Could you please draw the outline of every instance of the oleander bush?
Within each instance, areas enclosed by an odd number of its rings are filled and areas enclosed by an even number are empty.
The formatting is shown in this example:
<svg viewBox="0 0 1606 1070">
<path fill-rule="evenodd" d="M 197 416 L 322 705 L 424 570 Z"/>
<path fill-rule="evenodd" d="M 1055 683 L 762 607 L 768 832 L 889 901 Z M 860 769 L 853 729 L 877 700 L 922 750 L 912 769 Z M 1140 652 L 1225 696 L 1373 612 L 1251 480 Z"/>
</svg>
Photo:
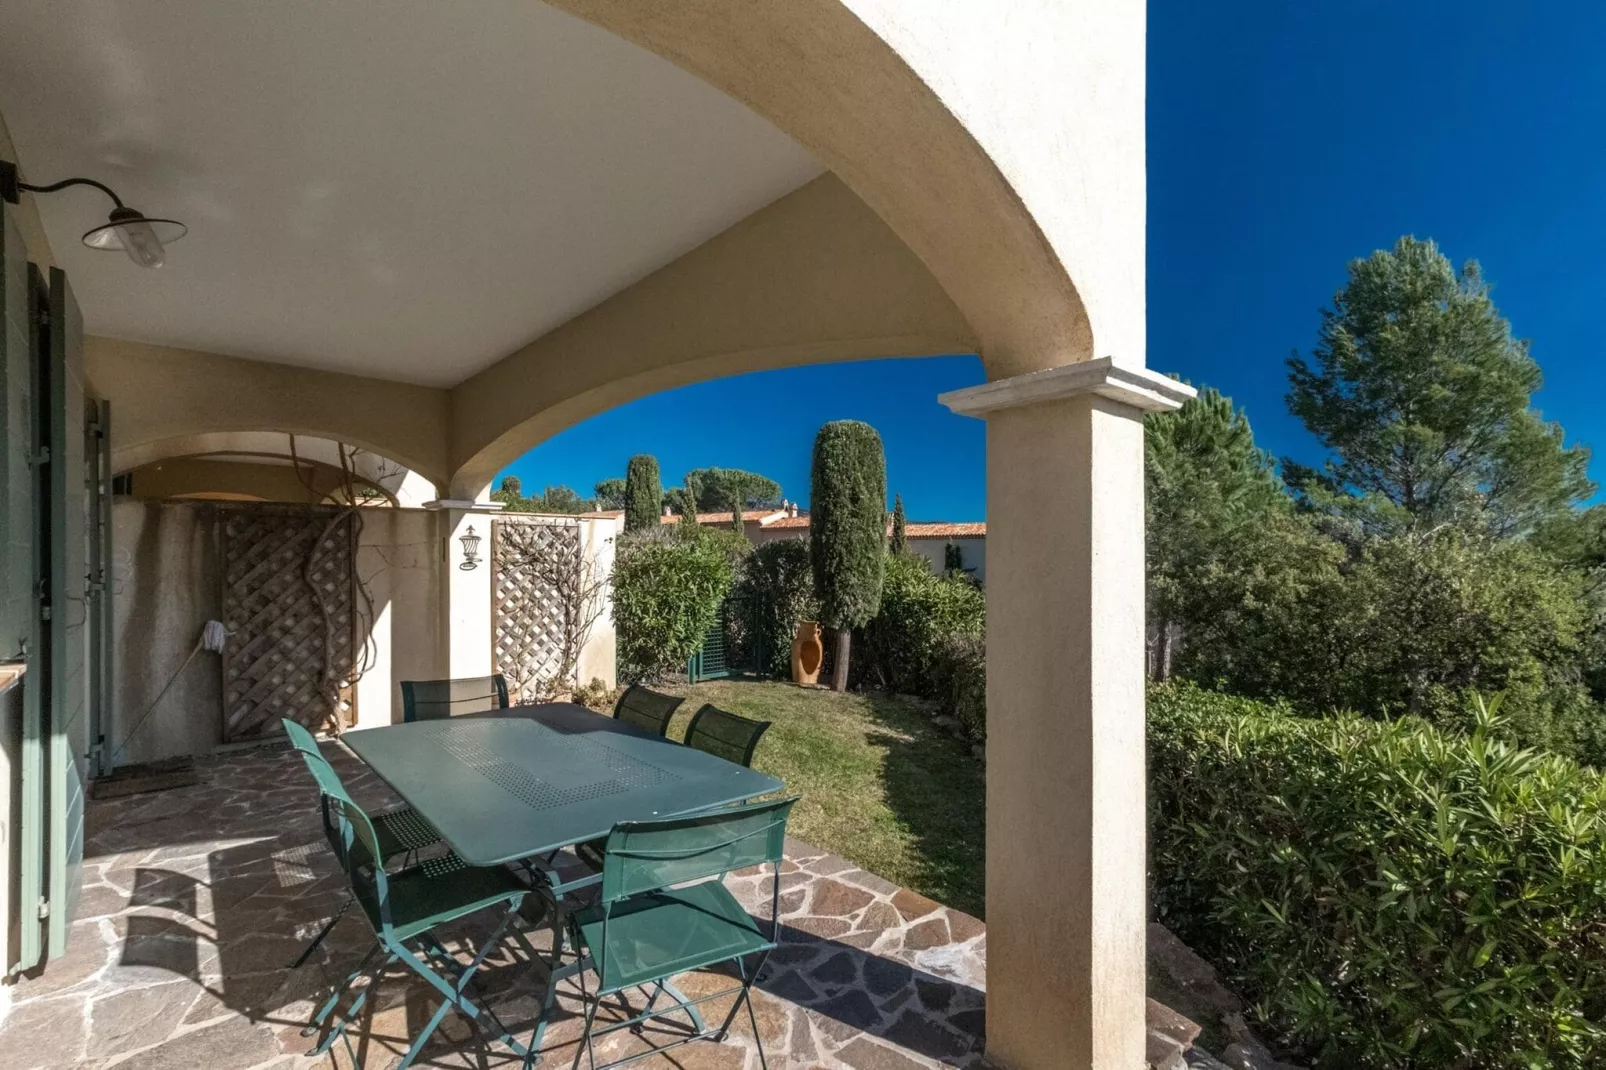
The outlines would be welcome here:
<svg viewBox="0 0 1606 1070">
<path fill-rule="evenodd" d="M 683 668 L 688 657 L 700 647 L 732 585 L 733 567 L 726 549 L 715 539 L 698 537 L 695 529 L 686 536 L 654 530 L 620 539 L 613 577 L 613 614 L 618 636 L 617 653 L 621 677 L 628 681 L 652 680 Z"/>
<path fill-rule="evenodd" d="M 1474 1068 L 1584 1068 L 1606 1065 L 1606 792 L 1599 774 L 1564 758 L 1502 742 L 1498 703 L 1474 699 L 1469 734 L 1443 731 L 1417 719 L 1303 718 L 1282 707 L 1175 683 L 1152 688 L 1149 697 L 1152 875 L 1158 917 L 1215 964 L 1251 1001 L 1262 1020 L 1308 1052 L 1319 1067 L 1467 1070 Z"/>
<path fill-rule="evenodd" d="M 867 656 L 861 666 L 862 679 L 895 692 L 937 698 L 934 660 L 939 644 L 951 636 L 980 637 L 985 623 L 985 596 L 978 587 L 964 579 L 936 574 L 926 559 L 914 554 L 888 555 L 885 564 L 880 609 L 863 629 L 863 641 Z"/>
</svg>

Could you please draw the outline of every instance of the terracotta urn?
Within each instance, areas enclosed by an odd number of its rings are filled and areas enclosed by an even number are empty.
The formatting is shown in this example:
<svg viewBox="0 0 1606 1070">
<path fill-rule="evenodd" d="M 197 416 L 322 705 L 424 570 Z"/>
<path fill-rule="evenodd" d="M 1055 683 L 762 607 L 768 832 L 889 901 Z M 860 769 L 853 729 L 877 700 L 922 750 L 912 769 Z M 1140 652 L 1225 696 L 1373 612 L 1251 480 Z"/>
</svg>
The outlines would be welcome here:
<svg viewBox="0 0 1606 1070">
<path fill-rule="evenodd" d="M 820 624 L 814 621 L 804 621 L 799 623 L 792 648 L 791 666 L 794 683 L 805 686 L 817 684 L 823 660 L 823 649 Z"/>
</svg>

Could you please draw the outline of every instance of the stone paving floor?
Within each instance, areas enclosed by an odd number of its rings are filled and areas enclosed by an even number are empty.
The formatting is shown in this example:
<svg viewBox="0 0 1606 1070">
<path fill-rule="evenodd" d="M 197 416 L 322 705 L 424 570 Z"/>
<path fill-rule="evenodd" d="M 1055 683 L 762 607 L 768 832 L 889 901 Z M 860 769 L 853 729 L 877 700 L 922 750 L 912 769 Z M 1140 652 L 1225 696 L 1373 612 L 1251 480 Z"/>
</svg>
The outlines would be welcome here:
<svg viewBox="0 0 1606 1070">
<path fill-rule="evenodd" d="M 259 749 L 201 761 L 195 787 L 89 804 L 84 885 L 67 953 L 38 976 L 14 985 L 11 1008 L 0 1026 L 0 1064 L 7 1069 L 86 1067 L 132 1070 L 282 1070 L 351 1064 L 341 1047 L 320 1060 L 303 1055 L 312 1043 L 298 1034 L 314 1003 L 371 946 L 372 932 L 358 910 L 348 914 L 306 966 L 288 969 L 306 940 L 343 902 L 347 885 L 322 836 L 313 784 L 299 758 L 287 750 Z M 770 1067 L 829 1070 L 907 1070 L 980 1064 L 986 932 L 982 924 L 806 845 L 792 841 L 782 870 L 782 940 L 754 997 Z M 410 975 L 393 971 L 380 981 L 352 1036 L 367 1067 L 392 1067 L 436 1005 L 432 990 Z M 482 990 L 515 1034 L 527 1035 L 544 989 L 543 973 L 506 940 L 479 974 Z M 753 1070 L 760 1065 L 745 1014 L 724 1044 L 701 1040 L 631 1065 L 646 1068 Z M 518 1066 L 520 1061 L 453 1014 L 416 1065 L 455 1067 Z M 560 986 L 560 1012 L 543 1045 L 545 1066 L 568 1066 L 576 1051 L 579 1003 L 569 982 Z M 339 747 L 338 768 L 358 801 L 377 810 L 393 802 L 386 787 Z M 597 1046 L 599 1062 L 673 1039 L 673 1028 L 655 1023 L 639 1038 L 622 1029 Z M 757 917 L 769 913 L 769 877 L 734 873 L 726 882 Z M 701 972 L 677 979 L 690 996 L 716 991 L 731 979 Z M 471 947 L 485 930 L 468 924 L 448 942 L 454 952 Z M 529 934 L 537 948 L 549 947 L 549 930 Z"/>
</svg>

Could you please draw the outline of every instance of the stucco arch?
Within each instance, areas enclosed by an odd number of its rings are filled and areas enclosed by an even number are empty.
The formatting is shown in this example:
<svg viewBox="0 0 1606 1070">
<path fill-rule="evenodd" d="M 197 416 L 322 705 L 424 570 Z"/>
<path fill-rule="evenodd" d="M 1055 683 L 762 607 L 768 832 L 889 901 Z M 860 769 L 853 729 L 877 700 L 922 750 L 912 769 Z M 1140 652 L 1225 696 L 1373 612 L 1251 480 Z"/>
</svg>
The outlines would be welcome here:
<svg viewBox="0 0 1606 1070">
<path fill-rule="evenodd" d="M 930 270 L 973 329 L 992 379 L 1103 357 L 1137 368 L 1144 363 L 1144 4 L 1089 0 L 1028 0 L 1003 6 L 962 0 L 790 0 L 786 3 L 753 3 L 749 0 L 687 0 L 672 4 L 619 0 L 552 0 L 560 6 L 668 59 L 751 107 L 804 145 L 881 217 Z"/>
<path fill-rule="evenodd" d="M 171 437 L 133 445 L 121 444 L 112 450 L 112 469 L 118 475 L 157 464 L 174 461 L 224 463 L 237 466 L 283 465 L 293 460 L 320 473 L 319 484 L 336 485 L 343 461 L 354 477 L 376 488 L 394 503 L 415 507 L 438 496 L 438 487 L 392 458 L 325 437 L 262 431 L 223 431 Z M 340 454 L 341 445 L 347 446 L 343 460 Z"/>
<path fill-rule="evenodd" d="M 658 391 L 728 375 L 813 363 L 894 356 L 924 356 L 977 351 L 977 339 L 957 307 L 931 273 L 887 225 L 835 176 L 825 174 L 461 384 L 452 391 L 452 498 L 473 498 L 481 493 L 497 471 L 546 438 L 602 411 Z"/>
<path fill-rule="evenodd" d="M 174 445 L 187 437 L 228 432 L 279 432 L 340 441 L 394 461 L 441 486 L 449 473 L 446 461 L 447 391 L 427 387 L 238 358 L 205 352 L 92 336 L 85 338 L 85 377 L 96 395 L 111 401 L 114 464 L 121 470 L 134 466 L 127 458 Z"/>
</svg>

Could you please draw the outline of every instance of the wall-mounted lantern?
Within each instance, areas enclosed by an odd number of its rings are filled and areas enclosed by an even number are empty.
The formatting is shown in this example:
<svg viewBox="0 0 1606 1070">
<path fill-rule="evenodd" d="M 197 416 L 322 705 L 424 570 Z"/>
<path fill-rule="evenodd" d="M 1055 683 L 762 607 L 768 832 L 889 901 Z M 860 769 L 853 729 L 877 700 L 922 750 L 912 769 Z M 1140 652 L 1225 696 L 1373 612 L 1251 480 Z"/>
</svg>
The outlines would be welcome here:
<svg viewBox="0 0 1606 1070">
<path fill-rule="evenodd" d="M 89 178 L 75 177 L 48 184 L 38 185 L 20 182 L 15 164 L 0 159 L 0 199 L 17 204 L 21 190 L 43 195 L 75 186 L 91 186 L 109 197 L 114 205 L 106 223 L 91 229 L 82 236 L 85 247 L 103 251 L 123 250 L 137 266 L 153 268 L 162 266 L 165 261 L 165 247 L 183 237 L 187 231 L 186 225 L 173 220 L 147 217 L 139 211 L 125 206 L 119 196 L 105 184 Z"/>
<path fill-rule="evenodd" d="M 476 534 L 473 527 L 469 526 L 460 538 L 463 548 L 464 560 L 460 563 L 459 568 L 466 571 L 475 569 L 481 563 L 477 553 L 483 538 Z"/>
</svg>

